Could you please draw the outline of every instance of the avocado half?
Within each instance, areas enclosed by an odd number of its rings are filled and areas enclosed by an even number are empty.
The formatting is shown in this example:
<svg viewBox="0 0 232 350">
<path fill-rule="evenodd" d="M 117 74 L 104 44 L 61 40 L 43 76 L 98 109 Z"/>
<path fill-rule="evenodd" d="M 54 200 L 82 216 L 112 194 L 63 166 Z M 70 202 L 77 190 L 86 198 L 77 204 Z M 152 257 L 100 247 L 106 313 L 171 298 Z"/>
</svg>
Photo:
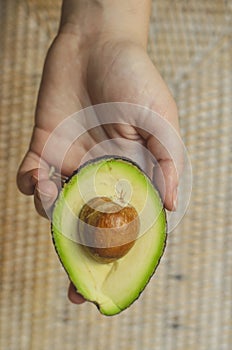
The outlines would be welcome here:
<svg viewBox="0 0 232 350">
<path fill-rule="evenodd" d="M 113 156 L 107 156 L 90 161 L 81 166 L 66 182 L 60 192 L 55 204 L 52 216 L 52 235 L 56 251 L 70 279 L 80 294 L 87 300 L 96 304 L 102 314 L 107 315 L 116 315 L 131 305 L 139 296 L 149 281 L 159 263 L 165 247 L 166 237 L 166 217 L 164 208 L 158 192 L 153 185 L 151 181 L 138 165 L 130 160 Z M 112 262 L 104 263 L 95 260 L 86 250 L 78 239 L 78 225 L 79 215 L 83 206 L 96 197 L 106 197 L 113 201 L 122 205 L 131 205 L 136 209 L 140 223 L 139 234 L 132 247 L 124 256 Z"/>
</svg>

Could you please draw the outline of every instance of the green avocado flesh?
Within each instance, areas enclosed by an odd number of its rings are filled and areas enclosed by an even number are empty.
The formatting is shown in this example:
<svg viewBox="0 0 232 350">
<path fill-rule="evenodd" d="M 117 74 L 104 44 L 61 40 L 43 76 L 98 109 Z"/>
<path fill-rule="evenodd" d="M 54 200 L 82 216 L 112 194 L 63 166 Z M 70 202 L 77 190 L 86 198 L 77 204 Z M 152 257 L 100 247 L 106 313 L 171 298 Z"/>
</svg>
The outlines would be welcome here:
<svg viewBox="0 0 232 350">
<path fill-rule="evenodd" d="M 145 287 L 155 270 L 163 253 L 166 240 L 166 220 L 165 211 L 159 195 L 149 179 L 136 164 L 128 160 L 115 157 L 104 157 L 88 162 L 75 173 L 63 187 L 55 204 L 52 220 L 52 232 L 54 244 L 58 255 L 69 277 L 79 292 L 85 299 L 95 303 L 103 315 L 114 315 L 121 312 L 136 300 Z M 132 205 L 137 211 L 140 222 L 140 231 L 135 243 L 126 255 L 115 261 L 107 263 L 102 263 L 92 258 L 78 241 L 78 217 L 83 205 L 95 197 L 107 197 L 123 206 Z"/>
</svg>

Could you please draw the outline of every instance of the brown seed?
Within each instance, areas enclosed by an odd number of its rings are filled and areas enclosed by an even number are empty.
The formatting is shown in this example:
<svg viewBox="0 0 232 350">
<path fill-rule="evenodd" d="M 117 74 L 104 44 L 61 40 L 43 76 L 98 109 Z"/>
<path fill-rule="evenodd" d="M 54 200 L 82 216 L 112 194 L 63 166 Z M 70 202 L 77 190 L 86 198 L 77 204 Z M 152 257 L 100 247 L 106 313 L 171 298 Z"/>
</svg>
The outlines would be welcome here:
<svg viewBox="0 0 232 350">
<path fill-rule="evenodd" d="M 80 242 L 85 246 L 88 251 L 94 258 L 100 262 L 111 262 L 122 257 L 131 249 L 134 244 L 139 232 L 139 226 L 140 226 L 138 214 L 133 206 L 122 206 L 106 197 L 95 197 L 83 206 L 79 216 L 78 233 Z"/>
</svg>

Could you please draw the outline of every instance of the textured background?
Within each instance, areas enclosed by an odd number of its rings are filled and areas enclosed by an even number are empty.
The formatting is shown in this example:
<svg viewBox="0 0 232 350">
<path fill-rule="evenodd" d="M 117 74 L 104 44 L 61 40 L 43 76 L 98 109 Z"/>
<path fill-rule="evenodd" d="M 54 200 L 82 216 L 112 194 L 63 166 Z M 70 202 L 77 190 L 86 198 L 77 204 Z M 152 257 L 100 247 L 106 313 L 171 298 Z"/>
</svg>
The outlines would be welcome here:
<svg viewBox="0 0 232 350">
<path fill-rule="evenodd" d="M 0 162 L 1 177 L 0 188 L 0 260 L 0 350 L 37 350 L 50 349 L 75 350 L 79 349 L 94 350 L 106 349 L 113 350 L 230 350 L 232 346 L 232 193 L 232 82 L 231 66 L 232 62 L 232 2 L 219 0 L 210 1 L 194 0 L 187 1 L 157 0 L 153 4 L 149 49 L 150 55 L 173 92 L 179 108 L 182 135 L 191 157 L 194 178 L 191 202 L 184 219 L 175 231 L 169 235 L 167 249 L 156 274 L 139 300 L 123 313 L 111 318 L 101 316 L 95 307 L 87 303 L 77 307 L 68 302 L 66 296 L 67 278 L 54 252 L 49 231 L 49 224 L 37 215 L 33 206 L 33 200 L 20 194 L 16 188 L 15 181 L 16 170 L 27 147 L 32 129 L 33 115 L 45 54 L 57 29 L 60 1 L 42 0 L 0 0 Z"/>
</svg>

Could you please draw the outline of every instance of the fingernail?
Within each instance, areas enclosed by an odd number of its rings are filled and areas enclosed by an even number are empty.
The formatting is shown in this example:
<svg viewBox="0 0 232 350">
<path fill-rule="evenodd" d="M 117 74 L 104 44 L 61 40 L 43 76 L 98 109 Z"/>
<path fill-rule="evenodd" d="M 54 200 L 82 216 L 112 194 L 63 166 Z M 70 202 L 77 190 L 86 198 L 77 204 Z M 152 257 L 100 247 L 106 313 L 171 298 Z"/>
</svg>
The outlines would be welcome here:
<svg viewBox="0 0 232 350">
<path fill-rule="evenodd" d="M 177 188 L 176 187 L 173 191 L 173 196 L 172 200 L 173 210 L 175 211 L 177 210 L 178 200 Z"/>
</svg>

